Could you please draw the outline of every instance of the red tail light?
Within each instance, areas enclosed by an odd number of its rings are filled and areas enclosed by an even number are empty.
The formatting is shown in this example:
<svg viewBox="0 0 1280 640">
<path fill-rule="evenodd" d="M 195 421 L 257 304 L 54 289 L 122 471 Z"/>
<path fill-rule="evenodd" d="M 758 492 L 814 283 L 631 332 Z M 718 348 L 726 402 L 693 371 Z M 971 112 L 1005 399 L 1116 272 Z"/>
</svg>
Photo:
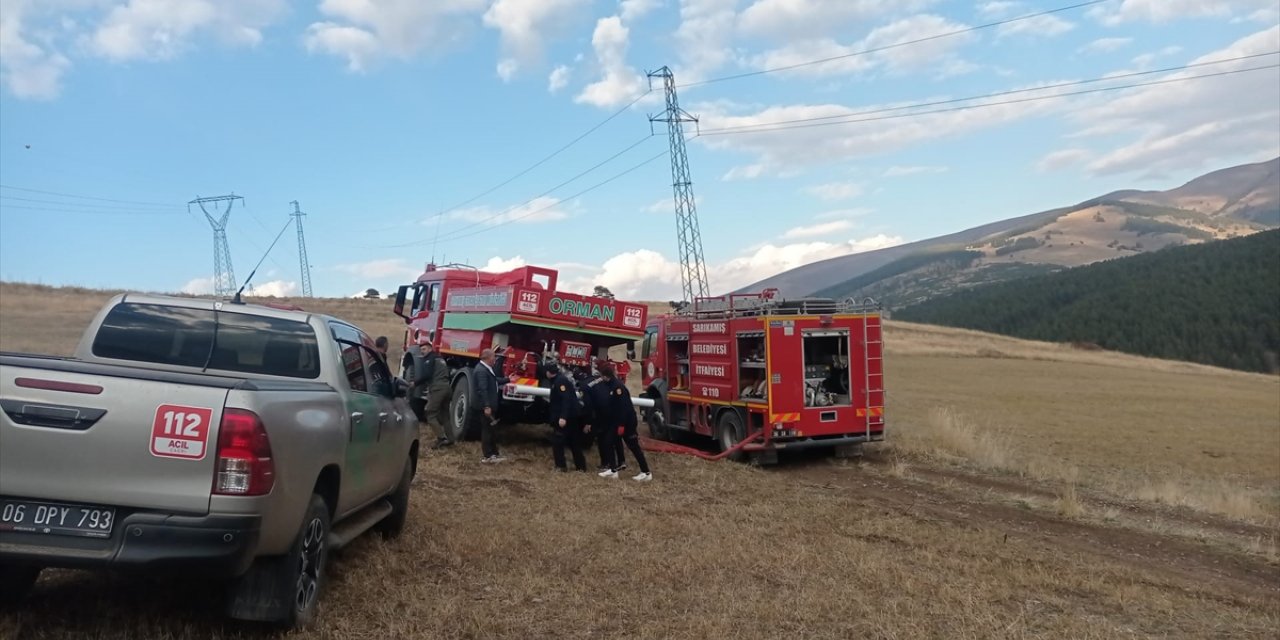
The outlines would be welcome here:
<svg viewBox="0 0 1280 640">
<path fill-rule="evenodd" d="M 270 444 L 264 425 L 256 413 L 241 409 L 226 409 L 223 414 L 219 430 L 213 494 L 220 495 L 256 496 L 270 493 L 274 483 L 274 466 Z"/>
</svg>

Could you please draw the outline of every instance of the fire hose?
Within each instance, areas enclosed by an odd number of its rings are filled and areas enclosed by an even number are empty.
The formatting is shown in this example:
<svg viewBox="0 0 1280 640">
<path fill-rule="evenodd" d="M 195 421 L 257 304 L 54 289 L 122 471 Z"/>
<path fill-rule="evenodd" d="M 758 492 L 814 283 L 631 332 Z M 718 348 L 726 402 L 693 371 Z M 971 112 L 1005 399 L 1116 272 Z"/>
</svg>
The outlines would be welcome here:
<svg viewBox="0 0 1280 640">
<path fill-rule="evenodd" d="M 711 454 L 692 447 L 685 446 L 641 436 L 639 440 L 641 445 L 646 451 L 677 454 L 694 456 L 705 460 L 716 461 L 723 459 L 737 452 L 746 446 L 763 438 L 763 431 L 758 431 L 720 453 Z M 512 384 L 507 386 L 509 392 L 540 397 L 550 397 L 550 389 L 525 385 Z M 654 399 L 632 396 L 632 405 L 639 407 L 655 407 Z"/>
</svg>

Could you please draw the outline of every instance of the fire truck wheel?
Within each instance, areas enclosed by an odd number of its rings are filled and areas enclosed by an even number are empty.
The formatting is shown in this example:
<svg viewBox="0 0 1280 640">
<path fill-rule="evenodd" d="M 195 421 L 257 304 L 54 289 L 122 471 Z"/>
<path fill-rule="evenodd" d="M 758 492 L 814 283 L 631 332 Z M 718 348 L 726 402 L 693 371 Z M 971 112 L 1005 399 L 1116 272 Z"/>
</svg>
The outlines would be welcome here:
<svg viewBox="0 0 1280 640">
<path fill-rule="evenodd" d="M 463 375 L 458 378 L 453 385 L 450 409 L 450 425 L 452 433 L 452 440 L 456 442 L 471 439 L 474 433 L 471 406 L 471 386 L 469 376 Z"/>
<path fill-rule="evenodd" d="M 729 410 L 721 413 L 718 419 L 718 438 L 721 452 L 729 449 L 745 438 L 744 428 L 740 417 L 736 411 Z M 727 458 L 736 462 L 741 462 L 747 457 L 743 451 L 739 450 L 728 455 Z"/>
</svg>

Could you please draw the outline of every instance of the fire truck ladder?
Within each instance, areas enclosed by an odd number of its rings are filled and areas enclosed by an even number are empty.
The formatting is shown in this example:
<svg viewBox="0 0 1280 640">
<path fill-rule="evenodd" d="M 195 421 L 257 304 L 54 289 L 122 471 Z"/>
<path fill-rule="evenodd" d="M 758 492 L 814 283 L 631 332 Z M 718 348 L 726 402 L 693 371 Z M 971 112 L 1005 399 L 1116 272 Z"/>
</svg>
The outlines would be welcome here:
<svg viewBox="0 0 1280 640">
<path fill-rule="evenodd" d="M 863 326 L 864 364 L 864 396 L 866 400 L 865 425 L 865 433 L 866 441 L 870 443 L 871 437 L 870 430 L 873 418 L 873 405 L 872 399 L 874 394 L 879 394 L 880 402 L 883 411 L 884 400 L 883 375 L 883 328 L 879 315 L 875 317 L 876 331 L 876 341 L 871 341 L 871 318 L 869 312 L 875 304 L 874 300 L 868 297 L 863 300 L 863 312 L 869 314 L 864 316 Z M 877 346 L 876 355 L 872 356 L 872 345 Z"/>
</svg>

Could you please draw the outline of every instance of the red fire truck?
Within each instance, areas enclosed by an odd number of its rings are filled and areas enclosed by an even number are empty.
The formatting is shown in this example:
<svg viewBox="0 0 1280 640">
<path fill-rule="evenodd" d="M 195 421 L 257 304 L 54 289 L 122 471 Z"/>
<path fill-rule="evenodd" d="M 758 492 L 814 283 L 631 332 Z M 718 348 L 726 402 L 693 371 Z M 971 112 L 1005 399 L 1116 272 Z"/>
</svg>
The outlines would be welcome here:
<svg viewBox="0 0 1280 640">
<path fill-rule="evenodd" d="M 405 351 L 415 348 L 419 337 L 426 336 L 440 351 L 452 369 L 451 437 L 456 441 L 476 434 L 470 409 L 472 369 L 477 365 L 482 348 L 492 348 L 499 354 L 497 365 L 513 384 L 529 387 L 546 386 L 540 370 L 544 362 L 553 361 L 579 378 L 589 375 L 593 358 L 607 358 L 610 347 L 632 343 L 644 335 L 648 306 L 602 297 L 577 295 L 556 290 L 558 271 L 529 265 L 504 273 L 489 273 L 464 265 L 428 266 L 414 284 L 399 287 L 393 310 L 409 325 L 405 335 Z M 535 402 L 534 394 L 516 392 L 513 387 L 504 387 L 500 419 L 509 422 L 536 423 L 545 421 L 546 402 Z M 631 365 L 626 361 L 612 361 L 620 376 L 626 376 Z"/>
<path fill-rule="evenodd" d="M 742 459 L 749 455 L 762 463 L 776 462 L 779 451 L 821 447 L 834 447 L 838 455 L 860 455 L 863 443 L 883 440 L 885 422 L 881 322 L 880 311 L 870 299 L 861 304 L 828 299 L 776 300 L 776 289 L 754 294 L 736 294 L 696 299 L 690 313 L 659 316 L 648 323 L 640 351 L 645 396 L 654 400 L 654 407 L 642 411 L 652 437 L 665 441 L 677 430 L 713 437 L 724 451 L 750 438 L 729 458 Z"/>
</svg>

